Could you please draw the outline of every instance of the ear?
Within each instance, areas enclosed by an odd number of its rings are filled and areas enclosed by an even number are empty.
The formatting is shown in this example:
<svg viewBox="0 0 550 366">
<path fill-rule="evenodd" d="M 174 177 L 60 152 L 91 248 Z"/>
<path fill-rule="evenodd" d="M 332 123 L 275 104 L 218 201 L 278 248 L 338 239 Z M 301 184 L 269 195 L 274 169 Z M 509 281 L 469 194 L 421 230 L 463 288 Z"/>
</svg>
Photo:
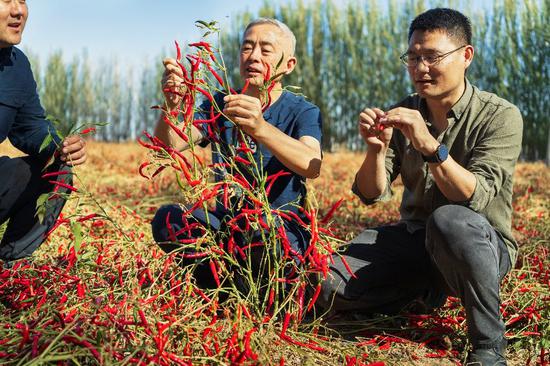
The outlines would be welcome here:
<svg viewBox="0 0 550 366">
<path fill-rule="evenodd" d="M 465 48 L 464 55 L 465 69 L 467 69 L 469 67 L 473 60 L 474 56 L 474 47 L 470 45 L 467 45 Z"/>
<path fill-rule="evenodd" d="M 286 62 L 286 68 L 285 75 L 287 75 L 291 73 L 294 69 L 297 63 L 297 59 L 293 56 L 292 56 L 288 58 Z"/>
</svg>

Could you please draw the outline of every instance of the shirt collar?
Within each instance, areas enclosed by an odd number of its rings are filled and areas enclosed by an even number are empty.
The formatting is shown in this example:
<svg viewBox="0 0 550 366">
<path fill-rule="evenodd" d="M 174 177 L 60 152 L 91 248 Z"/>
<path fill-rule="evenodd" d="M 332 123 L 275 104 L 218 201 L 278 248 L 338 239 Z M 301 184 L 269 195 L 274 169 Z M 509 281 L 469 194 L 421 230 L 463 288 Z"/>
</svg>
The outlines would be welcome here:
<svg viewBox="0 0 550 366">
<path fill-rule="evenodd" d="M 459 100 L 455 103 L 449 112 L 447 117 L 453 117 L 457 120 L 461 118 L 462 114 L 464 113 L 468 106 L 470 102 L 471 98 L 473 94 L 473 87 L 465 77 L 465 90 L 463 94 Z"/>
<path fill-rule="evenodd" d="M 463 114 L 467 108 L 470 102 L 471 98 L 473 94 L 473 87 L 469 81 L 469 80 L 465 78 L 465 89 L 462 96 L 460 98 L 452 107 L 449 111 L 447 117 L 449 118 L 453 118 L 456 120 L 460 119 Z M 424 97 L 419 99 L 418 109 L 426 122 L 431 125 L 428 121 L 429 113 L 428 106 Z"/>
</svg>

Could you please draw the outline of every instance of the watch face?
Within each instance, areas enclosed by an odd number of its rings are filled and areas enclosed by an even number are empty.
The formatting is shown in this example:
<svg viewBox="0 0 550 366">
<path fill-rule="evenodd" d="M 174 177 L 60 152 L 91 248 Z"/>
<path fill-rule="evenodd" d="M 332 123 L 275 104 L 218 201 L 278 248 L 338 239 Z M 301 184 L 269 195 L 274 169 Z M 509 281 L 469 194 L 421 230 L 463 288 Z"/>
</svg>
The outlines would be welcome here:
<svg viewBox="0 0 550 366">
<path fill-rule="evenodd" d="M 445 161 L 448 157 L 449 152 L 447 146 L 443 144 L 440 144 L 437 151 L 438 160 L 441 162 Z"/>
</svg>

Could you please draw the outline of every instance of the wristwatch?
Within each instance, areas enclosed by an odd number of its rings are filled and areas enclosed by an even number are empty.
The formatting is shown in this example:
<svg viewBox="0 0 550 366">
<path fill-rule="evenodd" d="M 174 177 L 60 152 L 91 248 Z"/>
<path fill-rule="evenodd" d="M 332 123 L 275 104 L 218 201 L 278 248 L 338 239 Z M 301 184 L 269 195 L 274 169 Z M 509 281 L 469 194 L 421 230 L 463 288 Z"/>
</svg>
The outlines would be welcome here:
<svg viewBox="0 0 550 366">
<path fill-rule="evenodd" d="M 422 157 L 425 162 L 432 163 L 441 163 L 445 161 L 448 157 L 449 153 L 447 146 L 444 144 L 440 144 L 437 148 L 435 153 L 434 154 L 430 156 L 426 156 L 422 154 Z"/>
</svg>

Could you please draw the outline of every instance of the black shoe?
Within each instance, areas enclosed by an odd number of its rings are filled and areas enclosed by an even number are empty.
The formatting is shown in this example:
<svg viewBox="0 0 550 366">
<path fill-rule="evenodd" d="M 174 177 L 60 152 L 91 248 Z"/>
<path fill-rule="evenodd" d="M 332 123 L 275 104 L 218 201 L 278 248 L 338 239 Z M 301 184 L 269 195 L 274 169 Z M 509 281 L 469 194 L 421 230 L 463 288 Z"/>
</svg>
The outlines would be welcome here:
<svg viewBox="0 0 550 366">
<path fill-rule="evenodd" d="M 466 361 L 465 366 L 507 366 L 505 355 L 506 345 L 506 340 L 503 340 L 500 346 L 493 348 L 482 348 L 474 349 L 469 353 Z"/>
<path fill-rule="evenodd" d="M 427 315 L 431 314 L 438 308 L 444 305 L 447 299 L 447 295 L 443 291 L 433 289 L 425 291 L 425 293 L 415 299 L 400 311 L 407 314 L 420 315 Z"/>
</svg>

